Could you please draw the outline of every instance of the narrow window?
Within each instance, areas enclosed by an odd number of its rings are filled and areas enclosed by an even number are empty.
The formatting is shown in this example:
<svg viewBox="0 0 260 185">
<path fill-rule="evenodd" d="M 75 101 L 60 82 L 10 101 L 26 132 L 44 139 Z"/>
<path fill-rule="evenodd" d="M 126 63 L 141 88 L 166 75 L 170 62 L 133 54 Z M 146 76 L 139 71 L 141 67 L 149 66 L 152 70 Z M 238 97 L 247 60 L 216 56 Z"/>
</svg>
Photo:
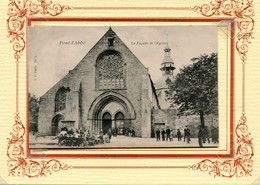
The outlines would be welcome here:
<svg viewBox="0 0 260 185">
<path fill-rule="evenodd" d="M 66 107 L 66 96 L 67 90 L 63 87 L 59 89 L 56 94 L 55 99 L 55 112 L 57 112 L 65 109 Z"/>
<path fill-rule="evenodd" d="M 112 38 L 108 38 L 108 45 L 109 47 L 114 46 L 114 37 Z"/>
</svg>

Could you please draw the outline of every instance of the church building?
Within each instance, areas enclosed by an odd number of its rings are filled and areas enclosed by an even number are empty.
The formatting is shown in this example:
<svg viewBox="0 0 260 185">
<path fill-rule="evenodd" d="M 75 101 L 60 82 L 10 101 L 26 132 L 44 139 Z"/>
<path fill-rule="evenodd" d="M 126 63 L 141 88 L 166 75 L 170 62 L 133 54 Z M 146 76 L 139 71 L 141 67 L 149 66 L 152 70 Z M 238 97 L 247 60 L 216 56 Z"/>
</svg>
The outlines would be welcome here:
<svg viewBox="0 0 260 185">
<path fill-rule="evenodd" d="M 155 128 L 168 127 L 175 130 L 175 124 L 176 110 L 167 108 L 163 99 L 165 86 L 161 87 L 159 83 L 155 86 L 151 78 L 148 70 L 129 49 L 110 27 L 104 35 L 83 58 L 74 69 L 70 70 L 68 74 L 64 77 L 43 95 L 40 99 L 38 126 L 38 131 L 44 135 L 57 135 L 63 125 L 69 128 L 88 130 L 92 133 L 98 134 L 101 128 L 105 134 L 109 129 L 122 128 L 129 128 L 135 130 L 136 136 L 141 137 L 153 137 Z M 174 68 L 173 62 L 170 56 L 170 47 L 165 47 L 165 56 L 161 68 L 164 79 L 171 78 Z"/>
</svg>

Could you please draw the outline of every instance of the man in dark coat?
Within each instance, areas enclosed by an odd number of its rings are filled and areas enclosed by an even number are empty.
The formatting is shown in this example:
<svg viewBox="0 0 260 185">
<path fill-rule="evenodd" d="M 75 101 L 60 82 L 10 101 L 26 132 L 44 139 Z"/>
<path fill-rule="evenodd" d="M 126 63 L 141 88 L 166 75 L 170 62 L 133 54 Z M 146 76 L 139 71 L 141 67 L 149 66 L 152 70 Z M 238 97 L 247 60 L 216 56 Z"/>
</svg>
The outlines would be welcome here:
<svg viewBox="0 0 260 185">
<path fill-rule="evenodd" d="M 216 139 L 215 128 L 216 127 L 212 126 L 211 133 L 212 139 L 212 143 L 216 143 Z"/>
<path fill-rule="evenodd" d="M 167 126 L 166 133 L 166 140 L 167 142 L 169 138 L 170 141 L 170 132 L 171 132 L 169 128 Z"/>
<path fill-rule="evenodd" d="M 204 133 L 203 135 L 203 130 L 202 126 L 199 126 L 198 138 L 198 142 L 200 147 L 203 147 L 203 137 Z"/>
<path fill-rule="evenodd" d="M 217 144 L 219 141 L 219 128 L 217 126 L 215 129 L 215 138 Z"/>
<path fill-rule="evenodd" d="M 185 126 L 184 131 L 184 141 L 185 143 L 185 139 L 187 136 L 187 126 Z"/>
<path fill-rule="evenodd" d="M 178 142 L 179 141 L 181 141 L 181 132 L 179 128 L 177 131 Z"/>
<path fill-rule="evenodd" d="M 135 137 L 135 131 L 133 127 L 131 133 L 132 131 L 132 135 L 130 136 Z"/>
<path fill-rule="evenodd" d="M 165 141 L 165 133 L 166 133 L 164 129 L 162 131 L 162 141 Z"/>
<path fill-rule="evenodd" d="M 157 142 L 158 141 L 160 141 L 160 132 L 159 128 L 157 128 L 156 133 Z"/>
<path fill-rule="evenodd" d="M 36 124 L 34 124 L 33 127 L 33 135 L 37 135 L 38 129 Z"/>
<path fill-rule="evenodd" d="M 109 129 L 107 133 L 109 137 L 109 140 L 111 140 L 112 134 L 111 129 Z"/>
<path fill-rule="evenodd" d="M 207 142 L 210 143 L 209 134 L 209 130 L 207 126 L 205 126 L 204 130 L 205 128 L 205 139 L 209 141 Z"/>
<path fill-rule="evenodd" d="M 186 132 L 187 142 L 188 144 L 191 140 L 190 139 L 191 132 L 189 128 L 187 127 Z"/>
</svg>

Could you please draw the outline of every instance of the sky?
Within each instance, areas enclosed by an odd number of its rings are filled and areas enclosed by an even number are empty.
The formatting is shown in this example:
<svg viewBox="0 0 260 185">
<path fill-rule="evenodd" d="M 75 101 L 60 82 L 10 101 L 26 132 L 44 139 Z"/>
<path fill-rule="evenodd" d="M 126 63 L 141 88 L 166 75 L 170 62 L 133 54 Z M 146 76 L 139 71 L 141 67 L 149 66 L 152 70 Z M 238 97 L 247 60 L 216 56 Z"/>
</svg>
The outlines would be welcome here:
<svg viewBox="0 0 260 185">
<path fill-rule="evenodd" d="M 108 26 L 39 26 L 28 28 L 27 36 L 28 48 L 28 68 L 29 92 L 39 97 L 45 93 L 68 73 L 68 71 L 73 69 L 108 30 Z M 217 41 L 217 26 L 213 25 L 198 26 L 194 25 L 189 25 L 185 26 L 112 26 L 112 28 L 119 37 L 140 61 L 148 68 L 153 81 L 155 82 L 163 75 L 159 68 L 164 57 L 164 48 L 168 44 L 171 49 L 171 56 L 174 62 L 176 68 L 174 74 L 178 73 L 179 69 L 186 65 L 192 64 L 191 59 L 205 53 L 209 54 L 218 50 Z M 69 44 L 61 44 L 68 41 L 78 41 L 82 43 L 77 45 Z"/>
</svg>

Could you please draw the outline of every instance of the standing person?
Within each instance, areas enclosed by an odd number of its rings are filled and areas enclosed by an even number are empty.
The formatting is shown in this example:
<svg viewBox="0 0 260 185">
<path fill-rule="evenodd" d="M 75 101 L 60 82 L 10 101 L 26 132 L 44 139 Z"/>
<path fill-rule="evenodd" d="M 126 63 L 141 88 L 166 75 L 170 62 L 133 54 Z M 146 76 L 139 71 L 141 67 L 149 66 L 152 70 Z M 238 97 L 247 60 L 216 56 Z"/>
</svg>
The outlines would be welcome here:
<svg viewBox="0 0 260 185">
<path fill-rule="evenodd" d="M 203 143 L 206 143 L 206 128 L 204 127 L 202 127 L 202 133 L 203 137 L 202 135 L 203 139 Z"/>
<path fill-rule="evenodd" d="M 184 141 L 185 143 L 185 139 L 187 136 L 187 124 L 184 129 Z"/>
<path fill-rule="evenodd" d="M 107 133 L 109 137 L 109 140 L 111 140 L 112 135 L 111 131 L 110 127 Z"/>
<path fill-rule="evenodd" d="M 180 129 L 177 129 L 177 133 L 178 141 L 181 141 L 181 133 Z"/>
<path fill-rule="evenodd" d="M 170 141 L 170 135 L 171 129 L 170 131 L 169 127 L 167 127 L 166 132 L 166 139 L 167 143 L 169 138 Z"/>
<path fill-rule="evenodd" d="M 203 134 L 204 136 L 202 126 L 199 126 L 198 138 L 198 142 L 200 147 L 203 147 Z"/>
<path fill-rule="evenodd" d="M 213 127 L 212 125 L 211 133 L 212 139 L 212 143 L 216 143 L 215 129 L 214 125 Z"/>
<path fill-rule="evenodd" d="M 132 131 L 129 127 L 129 136 L 132 137 Z"/>
<path fill-rule="evenodd" d="M 173 141 L 174 134 L 173 130 L 170 130 L 170 141 Z"/>
<path fill-rule="evenodd" d="M 165 141 L 165 133 L 166 133 L 163 127 L 162 132 L 162 141 Z"/>
<path fill-rule="evenodd" d="M 127 134 L 126 133 L 125 127 L 123 127 L 123 135 Z"/>
<path fill-rule="evenodd" d="M 33 131 L 33 135 L 37 134 L 37 126 L 38 125 L 34 124 L 32 129 Z"/>
<path fill-rule="evenodd" d="M 210 143 L 209 134 L 209 130 L 207 126 L 205 126 L 205 139 L 209 141 L 207 142 Z"/>
<path fill-rule="evenodd" d="M 87 146 L 88 145 L 88 141 L 89 137 L 88 136 L 88 132 L 86 128 L 84 132 L 84 133 L 82 137 L 84 138 L 82 138 L 83 144 L 83 146 Z"/>
<path fill-rule="evenodd" d="M 80 146 L 81 143 L 80 132 L 81 131 L 77 130 L 76 131 L 74 134 L 75 141 L 74 142 L 74 146 Z"/>
<path fill-rule="evenodd" d="M 88 130 L 87 134 L 87 138 L 90 138 L 91 134 L 90 136 L 90 131 Z"/>
<path fill-rule="evenodd" d="M 112 134 L 115 138 L 116 132 L 115 128 L 114 127 L 112 130 Z"/>
<path fill-rule="evenodd" d="M 116 129 L 115 132 L 116 132 L 116 136 L 117 136 L 119 132 L 118 133 L 119 129 L 118 127 L 114 128 Z"/>
<path fill-rule="evenodd" d="M 220 142 L 219 141 L 219 128 L 217 126 L 215 129 L 215 135 L 216 143 Z"/>
<path fill-rule="evenodd" d="M 37 135 L 38 129 L 36 123 L 33 127 L 33 134 L 35 137 L 35 141 L 37 141 Z"/>
<path fill-rule="evenodd" d="M 190 139 L 191 132 L 189 128 L 187 127 L 186 132 L 187 142 L 188 144 L 191 140 Z"/>
<path fill-rule="evenodd" d="M 160 141 L 160 132 L 159 128 L 157 128 L 156 133 L 157 142 L 158 141 Z"/>
<path fill-rule="evenodd" d="M 73 144 L 74 138 L 74 132 L 73 128 L 70 128 L 67 133 L 68 135 L 68 141 L 67 145 L 70 146 L 74 145 Z"/>
<path fill-rule="evenodd" d="M 101 128 L 99 135 L 99 137 L 101 144 L 104 144 L 103 131 Z"/>
<path fill-rule="evenodd" d="M 132 137 L 136 136 L 135 135 L 135 131 L 133 126 L 132 131 Z"/>
<path fill-rule="evenodd" d="M 62 141 L 66 139 L 67 132 L 64 130 L 62 130 L 59 135 L 58 140 L 58 144 L 59 146 L 63 145 L 62 142 L 65 143 Z"/>
</svg>

